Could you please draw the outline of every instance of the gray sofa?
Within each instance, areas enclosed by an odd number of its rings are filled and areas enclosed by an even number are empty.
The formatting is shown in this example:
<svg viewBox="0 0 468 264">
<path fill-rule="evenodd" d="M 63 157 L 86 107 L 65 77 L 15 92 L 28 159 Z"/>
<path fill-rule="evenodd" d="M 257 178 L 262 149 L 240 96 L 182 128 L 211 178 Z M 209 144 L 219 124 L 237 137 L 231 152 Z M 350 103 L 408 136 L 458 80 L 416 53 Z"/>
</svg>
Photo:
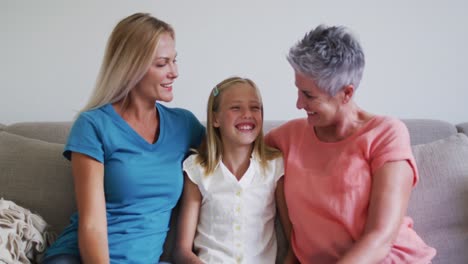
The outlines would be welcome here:
<svg viewBox="0 0 468 264">
<path fill-rule="evenodd" d="M 414 228 L 427 243 L 437 249 L 438 253 L 433 263 L 468 263 L 468 137 L 468 122 L 456 125 L 444 121 L 430 120 L 403 120 L 409 129 L 412 143 L 421 178 L 419 183 L 413 191 L 408 212 L 415 222 Z M 34 123 L 18 123 L 6 126 L 0 124 L 0 197 L 14 202 L 42 216 L 51 226 L 51 230 L 59 233 L 68 223 L 69 217 L 75 210 L 72 176 L 69 162 L 61 155 L 71 122 L 36 122 Z M 170 260 L 172 248 L 174 244 L 174 229 L 170 231 L 162 260 Z M 286 244 L 280 226 L 277 221 L 279 254 L 278 261 L 284 256 Z M 282 123 L 281 121 L 266 121 L 265 132 Z"/>
</svg>

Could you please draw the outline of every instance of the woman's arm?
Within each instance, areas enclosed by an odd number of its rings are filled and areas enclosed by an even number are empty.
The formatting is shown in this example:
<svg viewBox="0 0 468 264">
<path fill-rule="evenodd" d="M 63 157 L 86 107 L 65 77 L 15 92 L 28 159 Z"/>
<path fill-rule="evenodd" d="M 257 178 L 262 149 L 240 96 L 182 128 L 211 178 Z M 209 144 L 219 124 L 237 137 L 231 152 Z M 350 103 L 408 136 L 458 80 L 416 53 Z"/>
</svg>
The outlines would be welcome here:
<svg viewBox="0 0 468 264">
<path fill-rule="evenodd" d="M 275 194 L 276 198 L 276 203 L 278 211 L 284 234 L 287 240 L 288 244 L 288 249 L 286 257 L 283 263 L 288 264 L 299 263 L 293 252 L 291 244 L 291 236 L 292 226 L 289 218 L 287 206 L 284 195 L 284 176 L 278 180 Z"/>
<path fill-rule="evenodd" d="M 109 263 L 109 256 L 106 211 L 104 192 L 104 168 L 103 164 L 86 155 L 75 152 L 73 152 L 71 161 L 72 165 L 72 170 L 74 181 L 76 199 L 79 215 L 78 233 L 80 254 L 83 263 Z"/>
<path fill-rule="evenodd" d="M 184 172 L 184 189 L 181 202 L 181 207 L 179 212 L 177 228 L 176 244 L 174 257 L 176 263 L 185 263 L 189 264 L 202 263 L 200 259 L 192 251 L 194 239 L 198 222 L 199 212 L 201 204 L 201 195 L 197 185 L 192 182 Z"/>
<path fill-rule="evenodd" d="M 349 263 L 378 263 L 384 259 L 389 253 L 393 242 L 399 231 L 403 219 L 405 215 L 414 179 L 413 172 L 407 161 L 396 161 L 384 164 L 381 168 L 377 170 L 373 178 L 368 217 L 363 235 L 338 263 L 340 264 Z"/>
</svg>

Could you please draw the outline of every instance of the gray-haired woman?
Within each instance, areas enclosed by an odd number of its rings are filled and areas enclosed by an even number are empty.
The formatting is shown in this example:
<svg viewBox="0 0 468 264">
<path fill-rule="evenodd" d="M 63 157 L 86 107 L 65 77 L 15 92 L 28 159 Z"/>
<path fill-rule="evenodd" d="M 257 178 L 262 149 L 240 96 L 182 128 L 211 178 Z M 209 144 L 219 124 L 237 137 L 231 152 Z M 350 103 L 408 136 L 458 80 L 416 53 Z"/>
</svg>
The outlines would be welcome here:
<svg viewBox="0 0 468 264">
<path fill-rule="evenodd" d="M 283 151 L 285 163 L 285 195 L 292 227 L 291 244 L 297 259 L 303 263 L 429 263 L 435 254 L 435 250 L 425 244 L 412 228 L 412 220 L 405 215 L 411 190 L 418 180 L 418 173 L 410 146 L 409 134 L 404 124 L 397 119 L 368 113 L 362 109 L 352 100 L 359 85 L 365 64 L 364 55 L 361 46 L 347 28 L 321 25 L 311 31 L 300 41 L 290 49 L 288 60 L 294 69 L 298 96 L 296 108 L 306 110 L 307 118 L 293 120 L 270 132 L 266 137 L 267 143 Z"/>
</svg>

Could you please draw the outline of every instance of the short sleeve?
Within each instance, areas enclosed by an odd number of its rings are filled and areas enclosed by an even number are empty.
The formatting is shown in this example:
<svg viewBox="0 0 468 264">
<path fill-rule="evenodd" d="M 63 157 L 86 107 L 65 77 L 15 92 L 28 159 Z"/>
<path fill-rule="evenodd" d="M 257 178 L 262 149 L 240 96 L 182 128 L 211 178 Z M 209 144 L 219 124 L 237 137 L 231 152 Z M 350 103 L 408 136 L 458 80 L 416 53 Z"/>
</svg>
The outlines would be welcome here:
<svg viewBox="0 0 468 264">
<path fill-rule="evenodd" d="M 197 148 L 200 144 L 204 138 L 205 134 L 205 128 L 195 116 L 190 111 L 186 111 L 186 114 L 188 122 L 188 131 L 191 131 L 190 136 L 190 147 L 193 148 Z"/>
<path fill-rule="evenodd" d="M 186 174 L 188 177 L 194 184 L 199 185 L 201 184 L 201 170 L 200 172 L 201 166 L 197 163 L 196 162 L 196 154 L 193 154 L 186 158 L 184 162 L 183 163 L 183 169 Z"/>
<path fill-rule="evenodd" d="M 274 175 L 275 181 L 276 182 L 282 177 L 284 176 L 284 161 L 282 156 L 277 158 L 274 161 L 275 171 Z"/>
<path fill-rule="evenodd" d="M 64 150 L 63 155 L 69 160 L 71 160 L 71 153 L 74 152 L 84 154 L 102 163 L 104 162 L 104 153 L 102 141 L 101 132 L 96 126 L 93 122 L 91 118 L 84 113 L 82 113 L 77 119 L 74 123 L 72 127 L 66 144 Z"/>
<path fill-rule="evenodd" d="M 384 126 L 381 130 L 382 132 L 376 136 L 373 143 L 373 147 L 371 151 L 371 169 L 373 173 L 385 164 L 385 163 L 395 161 L 407 161 L 413 171 L 414 177 L 413 184 L 417 183 L 418 173 L 414 157 L 411 149 L 409 133 L 404 123 L 397 119 L 390 119 L 386 120 Z"/>
</svg>

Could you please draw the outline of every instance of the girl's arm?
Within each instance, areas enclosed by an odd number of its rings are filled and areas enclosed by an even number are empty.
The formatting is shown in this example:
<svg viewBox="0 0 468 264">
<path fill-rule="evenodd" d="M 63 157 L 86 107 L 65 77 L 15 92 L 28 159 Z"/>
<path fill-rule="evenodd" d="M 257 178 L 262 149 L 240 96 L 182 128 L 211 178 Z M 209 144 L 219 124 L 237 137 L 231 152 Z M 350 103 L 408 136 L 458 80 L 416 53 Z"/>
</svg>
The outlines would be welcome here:
<svg viewBox="0 0 468 264">
<path fill-rule="evenodd" d="M 293 252 L 291 244 L 291 236 L 292 226 L 289 218 L 287 206 L 284 195 L 284 176 L 278 180 L 275 194 L 276 198 L 276 203 L 280 219 L 283 229 L 283 231 L 288 243 L 288 249 L 286 257 L 284 261 L 285 264 L 299 263 Z"/>
<path fill-rule="evenodd" d="M 191 181 L 184 172 L 184 187 L 178 219 L 177 229 L 176 244 L 174 255 L 175 261 L 177 263 L 185 263 L 189 264 L 202 263 L 200 259 L 193 253 L 192 248 L 198 222 L 199 212 L 202 198 L 198 186 Z"/>
<path fill-rule="evenodd" d="M 109 263 L 109 256 L 106 211 L 104 191 L 104 168 L 103 164 L 86 155 L 75 152 L 72 152 L 71 161 L 74 181 L 76 200 L 79 214 L 78 237 L 79 248 L 81 257 L 83 263 Z"/>
<path fill-rule="evenodd" d="M 384 259 L 390 252 L 393 242 L 397 235 L 406 212 L 413 183 L 413 172 L 407 161 L 396 161 L 387 163 L 377 170 L 373 178 L 368 217 L 363 235 L 338 263 L 340 264 L 349 263 L 378 263 Z"/>
</svg>

